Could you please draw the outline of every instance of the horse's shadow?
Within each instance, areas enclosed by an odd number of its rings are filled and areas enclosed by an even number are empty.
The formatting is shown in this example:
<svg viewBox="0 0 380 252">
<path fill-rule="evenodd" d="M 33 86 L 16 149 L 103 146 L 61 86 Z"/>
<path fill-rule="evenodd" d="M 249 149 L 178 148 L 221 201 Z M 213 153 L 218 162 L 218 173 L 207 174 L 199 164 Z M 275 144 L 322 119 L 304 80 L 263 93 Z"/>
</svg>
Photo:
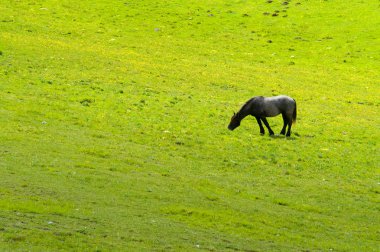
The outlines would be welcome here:
<svg viewBox="0 0 380 252">
<path fill-rule="evenodd" d="M 282 139 L 294 141 L 298 139 L 300 136 L 298 133 L 297 135 L 288 137 L 280 134 L 275 134 L 273 135 L 268 136 L 273 139 Z"/>
</svg>

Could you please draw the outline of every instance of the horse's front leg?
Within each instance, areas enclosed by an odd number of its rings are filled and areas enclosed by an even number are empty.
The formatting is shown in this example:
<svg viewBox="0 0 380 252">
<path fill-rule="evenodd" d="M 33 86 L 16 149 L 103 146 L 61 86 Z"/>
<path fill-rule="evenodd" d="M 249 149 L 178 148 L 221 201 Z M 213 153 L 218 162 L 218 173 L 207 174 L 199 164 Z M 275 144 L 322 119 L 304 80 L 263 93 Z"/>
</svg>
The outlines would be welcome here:
<svg viewBox="0 0 380 252">
<path fill-rule="evenodd" d="M 260 134 L 263 134 L 261 135 L 265 134 L 265 131 L 263 126 L 262 125 L 260 118 L 256 116 L 257 117 L 255 117 L 260 128 Z"/>
<path fill-rule="evenodd" d="M 274 135 L 274 133 L 270 127 L 268 122 L 267 121 L 265 117 L 262 117 L 261 119 L 264 123 L 268 130 L 270 135 Z"/>
</svg>

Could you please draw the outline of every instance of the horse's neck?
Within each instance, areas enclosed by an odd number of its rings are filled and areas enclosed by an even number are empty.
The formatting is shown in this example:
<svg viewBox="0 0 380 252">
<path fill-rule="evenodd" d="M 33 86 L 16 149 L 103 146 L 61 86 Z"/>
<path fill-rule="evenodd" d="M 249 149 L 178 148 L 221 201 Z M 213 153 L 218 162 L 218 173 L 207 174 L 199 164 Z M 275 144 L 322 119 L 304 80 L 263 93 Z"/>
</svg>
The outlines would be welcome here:
<svg viewBox="0 0 380 252">
<path fill-rule="evenodd" d="M 242 108 L 241 109 L 238 113 L 239 117 L 239 119 L 240 121 L 244 119 L 245 117 L 249 115 L 249 112 L 247 107 L 245 106 Z"/>
</svg>

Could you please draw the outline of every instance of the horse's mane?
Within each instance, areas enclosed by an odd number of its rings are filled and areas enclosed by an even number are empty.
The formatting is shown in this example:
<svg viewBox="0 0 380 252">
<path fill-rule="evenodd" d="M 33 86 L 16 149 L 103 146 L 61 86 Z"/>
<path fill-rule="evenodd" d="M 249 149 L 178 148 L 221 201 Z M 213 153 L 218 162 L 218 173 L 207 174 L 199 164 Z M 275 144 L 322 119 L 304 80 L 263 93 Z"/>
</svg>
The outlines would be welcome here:
<svg viewBox="0 0 380 252">
<path fill-rule="evenodd" d="M 247 109 L 246 108 L 251 102 L 251 101 L 255 99 L 257 97 L 254 97 L 250 99 L 241 107 L 242 108 L 238 111 L 241 112 L 245 110 L 243 109 Z"/>
</svg>

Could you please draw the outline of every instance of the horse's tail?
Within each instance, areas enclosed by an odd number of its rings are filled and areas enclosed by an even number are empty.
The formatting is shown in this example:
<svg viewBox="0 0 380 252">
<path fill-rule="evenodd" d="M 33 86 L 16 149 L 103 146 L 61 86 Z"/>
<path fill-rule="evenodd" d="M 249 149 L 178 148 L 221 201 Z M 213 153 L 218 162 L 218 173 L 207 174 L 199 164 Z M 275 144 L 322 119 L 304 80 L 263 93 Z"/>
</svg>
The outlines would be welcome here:
<svg viewBox="0 0 380 252">
<path fill-rule="evenodd" d="M 293 99 L 295 103 L 295 106 L 293 112 L 292 119 L 292 123 L 296 123 L 297 114 L 297 110 L 296 101 Z"/>
</svg>

